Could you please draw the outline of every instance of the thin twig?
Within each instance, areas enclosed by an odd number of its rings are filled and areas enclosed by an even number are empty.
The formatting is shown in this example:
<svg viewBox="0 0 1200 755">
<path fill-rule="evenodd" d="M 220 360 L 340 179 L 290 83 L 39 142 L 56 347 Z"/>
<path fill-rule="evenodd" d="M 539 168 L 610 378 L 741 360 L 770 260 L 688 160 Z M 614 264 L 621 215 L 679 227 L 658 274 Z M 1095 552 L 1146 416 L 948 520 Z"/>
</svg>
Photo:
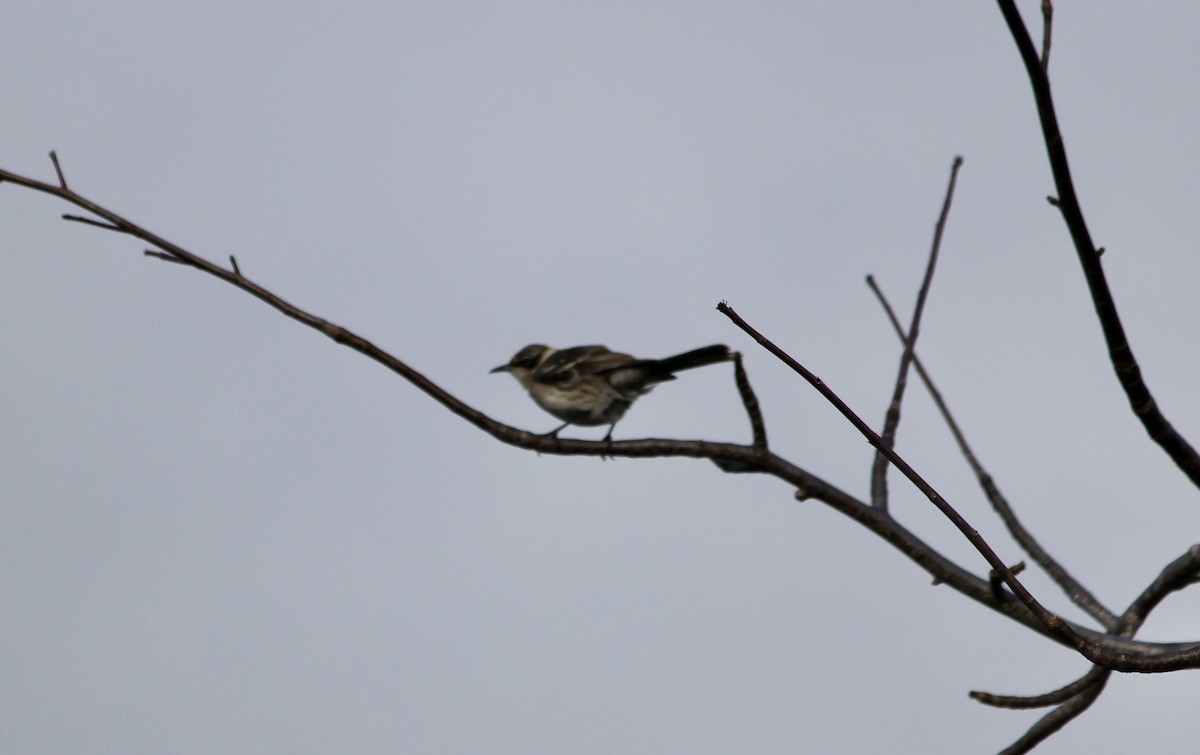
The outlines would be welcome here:
<svg viewBox="0 0 1200 755">
<path fill-rule="evenodd" d="M 142 252 L 146 256 L 177 264 L 186 265 L 190 265 L 190 263 L 173 255 L 158 250 L 146 249 Z"/>
<path fill-rule="evenodd" d="M 1014 709 L 1029 709 L 1061 704 L 1096 684 L 1105 680 L 1112 671 L 1094 665 L 1084 676 L 1060 688 L 1044 694 L 1032 696 L 1021 696 L 999 695 L 981 691 L 971 691 L 968 696 L 983 704 L 995 707 Z"/>
<path fill-rule="evenodd" d="M 924 276 L 918 294 L 909 330 L 906 337 L 891 401 L 885 415 L 884 427 L 880 434 L 883 442 L 888 448 L 894 448 L 896 434 L 901 416 L 901 405 L 907 384 L 907 379 L 916 343 L 920 330 L 920 325 L 940 250 L 941 242 L 950 209 L 958 173 L 963 163 L 962 156 L 956 156 L 953 161 L 943 204 L 937 221 Z M 882 452 L 877 451 L 874 458 L 871 476 L 871 501 L 874 506 L 886 511 L 888 504 L 887 473 L 890 464 Z"/>
<path fill-rule="evenodd" d="M 124 229 L 111 224 L 80 216 L 69 214 L 63 214 L 62 219 L 69 221 L 93 226 L 110 231 L 124 233 Z"/>
<path fill-rule="evenodd" d="M 764 454 L 767 450 L 767 440 L 764 421 L 758 401 L 749 381 L 743 366 L 741 352 L 734 352 L 735 380 L 737 387 L 751 424 L 753 441 L 751 446 Z"/>
<path fill-rule="evenodd" d="M 1043 39 L 1041 59 L 1041 65 L 1043 72 L 1048 71 L 1051 46 L 1053 9 L 1052 0 L 1042 0 L 1041 8 L 1043 19 Z"/>
<path fill-rule="evenodd" d="M 1104 689 L 1110 675 L 1105 673 L 1097 683 L 1042 717 L 1020 738 L 1009 747 L 1002 751 L 999 755 L 1023 755 L 1033 750 L 1036 746 L 1087 710 Z"/>
<path fill-rule="evenodd" d="M 68 186 L 57 156 L 56 151 L 51 150 L 49 155 L 58 178 L 60 188 L 68 191 Z"/>
<path fill-rule="evenodd" d="M 989 582 L 993 593 L 994 599 L 1000 600 L 1004 584 L 1003 575 L 993 570 L 989 573 Z M 1026 568 L 1026 563 L 1022 561 L 1016 564 L 1009 566 L 1009 571 L 1015 576 L 1021 574 Z"/>
<path fill-rule="evenodd" d="M 1043 569 L 1074 603 L 1084 610 L 1108 630 L 1115 628 L 1118 622 L 1116 615 L 1106 607 L 1045 550 L 1020 521 L 990 474 L 978 459 L 957 422 L 950 411 L 947 403 L 918 356 L 914 353 L 914 367 L 955 440 L 963 456 L 975 475 L 985 495 L 1013 537 L 1027 554 Z M 867 276 L 867 283 L 875 295 L 898 336 L 904 342 L 905 336 L 902 327 L 888 300 L 872 276 Z"/>
</svg>

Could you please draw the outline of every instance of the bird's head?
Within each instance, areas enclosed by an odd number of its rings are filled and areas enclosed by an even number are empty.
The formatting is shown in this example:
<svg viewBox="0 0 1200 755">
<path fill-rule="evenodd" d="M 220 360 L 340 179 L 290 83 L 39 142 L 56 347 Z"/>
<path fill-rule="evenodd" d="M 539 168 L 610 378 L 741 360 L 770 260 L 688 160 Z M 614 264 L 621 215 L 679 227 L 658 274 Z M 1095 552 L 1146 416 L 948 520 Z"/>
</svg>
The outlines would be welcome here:
<svg viewBox="0 0 1200 755">
<path fill-rule="evenodd" d="M 531 344 L 518 351 L 506 364 L 498 366 L 489 371 L 493 373 L 508 372 L 524 385 L 530 381 L 535 369 L 557 350 L 543 344 Z"/>
</svg>

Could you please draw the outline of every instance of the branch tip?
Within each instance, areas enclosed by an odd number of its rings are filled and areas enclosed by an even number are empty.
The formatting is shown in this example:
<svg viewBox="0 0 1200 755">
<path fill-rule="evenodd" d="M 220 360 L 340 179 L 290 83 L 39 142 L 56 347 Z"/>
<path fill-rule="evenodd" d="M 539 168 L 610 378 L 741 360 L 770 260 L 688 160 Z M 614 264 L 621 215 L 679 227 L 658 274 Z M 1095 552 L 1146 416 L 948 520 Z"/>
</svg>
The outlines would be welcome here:
<svg viewBox="0 0 1200 755">
<path fill-rule="evenodd" d="M 60 187 L 64 190 L 69 190 L 65 177 L 62 170 L 55 150 L 51 150 L 49 154 L 59 182 Z"/>
<path fill-rule="evenodd" d="M 1052 18 L 1054 9 L 1051 0 L 1042 0 L 1041 8 L 1043 19 L 1043 41 L 1041 59 L 1040 61 L 1043 72 L 1048 71 L 1051 46 Z"/>
<path fill-rule="evenodd" d="M 906 335 L 890 402 L 885 414 L 883 426 L 879 434 L 883 444 L 890 448 L 894 447 L 901 415 L 902 402 L 906 391 L 909 372 L 915 358 L 915 348 L 926 303 L 931 286 L 952 201 L 959 171 L 963 163 L 962 155 L 955 155 L 942 206 L 936 223 L 926 268 L 919 290 L 911 322 Z M 870 480 L 871 506 L 885 512 L 888 507 L 888 497 L 887 473 L 890 461 L 877 449 L 872 465 Z M 874 288 L 873 278 L 868 276 L 868 285 Z"/>
<path fill-rule="evenodd" d="M 69 214 L 62 214 L 62 219 L 73 222 L 89 225 L 111 231 L 118 232 L 125 232 L 122 228 L 110 223 L 104 222 L 81 216 Z"/>
<path fill-rule="evenodd" d="M 143 253 L 147 256 L 166 261 L 178 264 L 189 264 L 188 262 L 173 255 L 159 250 L 145 249 Z"/>
<path fill-rule="evenodd" d="M 767 451 L 767 440 L 765 428 L 765 424 L 757 398 L 749 382 L 742 360 L 741 352 L 733 352 L 733 358 L 735 369 L 735 382 L 751 425 L 753 438 L 752 447 L 757 453 L 765 455 Z"/>
</svg>

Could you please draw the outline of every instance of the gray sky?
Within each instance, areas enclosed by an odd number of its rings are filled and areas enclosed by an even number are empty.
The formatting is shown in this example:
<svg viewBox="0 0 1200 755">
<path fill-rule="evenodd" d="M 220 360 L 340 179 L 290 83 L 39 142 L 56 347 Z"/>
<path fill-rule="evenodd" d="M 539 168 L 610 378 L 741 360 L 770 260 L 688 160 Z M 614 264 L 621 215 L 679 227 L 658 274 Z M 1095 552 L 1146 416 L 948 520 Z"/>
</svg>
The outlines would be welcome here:
<svg viewBox="0 0 1200 755">
<path fill-rule="evenodd" d="M 826 380 L 872 423 L 881 421 L 900 349 L 862 280 L 873 272 L 903 313 L 910 310 L 953 155 L 966 158 L 919 349 L 982 457 L 1028 525 L 1099 596 L 1118 611 L 1197 537 L 1198 496 L 1147 441 L 1115 384 L 1066 233 L 1045 197 L 1052 189 L 1025 76 L 995 3 L 235 3 L 86 5 L 16 1 L 4 11 L 0 167 L 52 179 L 47 151 L 57 149 L 72 188 L 205 257 L 237 256 L 243 273 L 289 300 L 366 336 L 493 417 L 539 432 L 555 426 L 508 377 L 486 373 L 526 343 L 596 343 L 650 357 L 722 341 L 744 351 L 776 451 L 855 494 L 866 493 L 870 449 L 826 404 L 713 310 L 722 298 Z M 723 475 L 702 461 L 538 457 L 494 442 L 381 368 L 199 272 L 145 258 L 135 240 L 57 220 L 66 205 L 0 185 L 3 273 L 0 277 L 0 603 L 0 751 L 18 753 L 597 753 L 994 752 L 1042 715 L 991 710 L 966 699 L 968 689 L 1030 695 L 1061 686 L 1087 670 L 1082 659 L 954 594 L 850 521 L 769 479 Z M 1145 376 L 1168 416 L 1193 440 L 1200 437 L 1195 281 L 1200 277 L 1196 3 L 1059 2 L 1051 73 L 1080 195 Z M 1115 677 L 1096 705 L 1038 752 L 1195 751 L 1197 678 L 1177 675 Z M 729 369 L 692 372 L 637 404 L 616 435 L 749 440 Z M 923 392 L 912 390 L 898 448 L 1012 562 L 1022 557 L 990 514 Z M 893 511 L 910 527 L 980 573 L 983 561 L 894 474 Z M 1200 596 L 1173 595 L 1145 626 L 1145 639 L 1180 640 L 1200 635 Z M 1052 609 L 1079 616 L 1043 577 L 1025 581 Z"/>
</svg>

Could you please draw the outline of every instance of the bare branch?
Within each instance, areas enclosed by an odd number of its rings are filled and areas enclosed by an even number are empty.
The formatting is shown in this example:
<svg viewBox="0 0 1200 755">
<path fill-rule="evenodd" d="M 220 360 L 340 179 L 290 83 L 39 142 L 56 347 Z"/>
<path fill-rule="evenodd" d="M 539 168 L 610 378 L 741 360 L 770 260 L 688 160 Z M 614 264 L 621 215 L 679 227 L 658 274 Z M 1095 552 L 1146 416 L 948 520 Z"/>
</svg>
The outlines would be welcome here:
<svg viewBox="0 0 1200 755">
<path fill-rule="evenodd" d="M 1190 644 L 1179 646 L 1156 657 L 1132 657 L 1126 653 L 1113 651 L 1110 644 L 1097 641 L 1071 623 L 1048 611 L 1018 580 L 974 528 L 951 506 L 897 453 L 884 445 L 878 435 L 860 418 L 819 378 L 751 326 L 725 303 L 721 302 L 717 308 L 741 329 L 810 383 L 876 448 L 881 450 L 888 458 L 960 531 L 996 572 L 1002 576 L 1003 581 L 1049 635 L 1079 652 L 1091 662 L 1109 668 L 1122 671 L 1155 672 L 1184 669 L 1200 665 L 1200 645 Z"/>
<path fill-rule="evenodd" d="M 856 427 L 874 447 L 869 505 L 769 451 L 763 415 L 739 354 L 735 354 L 735 382 L 753 432 L 750 446 L 694 440 L 651 439 L 591 442 L 536 435 L 496 421 L 455 397 L 408 365 L 355 333 L 299 308 L 244 277 L 233 254 L 226 269 L 169 242 L 71 191 L 55 151 L 50 152 L 58 186 L 0 171 L 0 178 L 56 196 L 99 216 L 63 215 L 66 220 L 134 236 L 151 244 L 144 255 L 202 270 L 256 297 L 278 311 L 394 371 L 451 411 L 504 443 L 548 454 L 641 457 L 678 456 L 709 459 L 726 472 L 759 473 L 774 476 L 796 488 L 796 499 L 816 498 L 861 524 L 952 589 L 1078 652 L 1095 664 L 1082 678 L 1044 695 L 1024 697 L 971 692 L 971 697 L 987 705 L 1014 708 L 1057 706 L 1004 752 L 1027 752 L 1088 708 L 1103 690 L 1113 670 L 1155 672 L 1200 666 L 1200 643 L 1145 643 L 1132 640 L 1150 612 L 1171 594 L 1200 582 L 1200 545 L 1196 545 L 1167 566 L 1119 617 L 1113 614 L 1048 554 L 1024 527 L 990 475 L 978 461 L 914 351 L 962 158 L 956 156 L 910 326 L 905 331 L 870 275 L 868 281 L 885 308 L 904 346 L 882 431 L 877 435 L 826 384 L 753 328 L 723 302 L 718 309 L 774 355 L 806 379 Z M 1145 384 L 1126 337 L 1099 261 L 1105 249 L 1094 246 L 1075 192 L 1046 76 L 1051 52 L 1053 1 L 1042 0 L 1043 39 L 1039 56 L 1012 0 L 998 0 L 1030 77 L 1058 195 L 1048 199 L 1061 212 L 1084 271 L 1114 370 L 1132 408 L 1148 434 L 1193 482 L 1200 488 L 1200 454 L 1168 423 Z M 1007 567 L 977 531 L 894 450 L 910 366 L 916 366 L 989 501 L 1018 543 L 1054 580 L 1074 602 L 1106 628 L 1103 634 L 1067 621 L 1045 609 L 1017 578 L 1025 563 Z M 888 515 L 888 464 L 896 466 L 954 524 L 991 566 L 990 576 L 981 579 L 932 548 Z"/>
<path fill-rule="evenodd" d="M 888 516 L 792 463 L 759 447 L 700 441 L 649 439 L 614 442 L 569 440 L 537 435 L 499 423 L 464 403 L 397 358 L 350 331 L 300 309 L 241 275 L 239 269 L 226 270 L 144 229 L 68 189 L 0 170 L 0 179 L 53 195 L 103 218 L 116 229 L 152 244 L 146 254 L 194 267 L 234 285 L 284 314 L 394 371 L 453 412 L 503 442 L 543 453 L 570 455 L 646 457 L 679 456 L 708 459 L 731 471 L 763 473 L 783 480 L 803 496 L 820 500 L 872 531 L 934 577 L 936 583 L 948 585 L 965 596 L 1056 641 L 1083 651 L 1123 670 L 1157 671 L 1183 668 L 1200 663 L 1200 645 L 1193 643 L 1150 643 L 1102 634 L 1057 618 L 1051 623 L 1008 594 L 994 597 L 987 581 L 954 564 Z"/>
<path fill-rule="evenodd" d="M 1200 488 L 1200 455 L 1174 428 L 1162 413 L 1143 379 L 1120 319 L 1100 261 L 1100 255 L 1092 240 L 1075 191 L 1062 135 L 1058 125 L 1048 78 L 1027 30 L 1013 0 L 998 0 L 998 4 L 1015 42 L 1031 83 L 1057 193 L 1057 203 L 1075 247 L 1105 339 L 1113 368 L 1135 415 L 1142 423 L 1150 438 L 1159 445 L 1196 486 Z"/>
<path fill-rule="evenodd" d="M 453 412 L 503 442 L 545 454 L 644 457 L 681 456 L 718 460 L 741 471 L 762 471 L 781 477 L 797 488 L 807 487 L 837 496 L 836 489 L 792 465 L 765 453 L 765 431 L 756 431 L 756 441 L 762 439 L 763 447 L 703 442 L 652 439 L 614 442 L 572 440 L 529 433 L 493 420 L 455 397 L 402 361 L 349 330 L 299 308 L 242 275 L 235 259 L 231 258 L 231 269 L 227 269 L 196 255 L 68 189 L 0 169 L 0 179 L 60 198 L 103 219 L 105 223 L 77 216 L 69 216 L 71 220 L 131 235 L 157 247 L 143 250 L 146 256 L 192 267 L 218 278 L 254 296 L 283 314 L 368 357 L 403 377 Z M 743 371 L 739 386 L 753 425 L 758 411 L 756 400 Z"/>
<path fill-rule="evenodd" d="M 995 707 L 1014 709 L 1029 709 L 1061 704 L 1099 683 L 1106 680 L 1111 671 L 1094 665 L 1084 676 L 1056 690 L 1036 696 L 1014 696 L 998 695 L 981 691 L 971 691 L 968 696 L 983 704 Z"/>
<path fill-rule="evenodd" d="M 1005 583 L 1047 628 L 1074 644 L 1079 638 L 1058 618 L 1045 609 L 1021 584 L 981 536 L 952 506 L 901 457 L 892 449 L 823 381 L 751 326 L 723 301 L 717 308 L 761 345 L 809 382 L 877 449 L 894 465 L 958 528 L 997 573 L 1001 574 Z"/>
<path fill-rule="evenodd" d="M 945 401 L 920 359 L 914 353 L 914 366 L 959 447 L 960 451 L 975 475 L 985 495 L 1011 534 L 1022 548 L 1055 582 L 1073 602 L 1098 621 L 1105 629 L 1112 630 L 1118 626 L 1118 618 L 1046 551 L 1020 521 L 988 472 L 977 458 Z M 867 276 L 867 283 L 876 296 L 899 338 L 905 341 L 905 334 L 890 304 L 872 276 Z"/>
<path fill-rule="evenodd" d="M 1005 752 L 1025 753 L 1087 709 L 1103 689 L 1111 673 L 1110 669 L 1095 666 L 1079 679 L 1057 690 L 1039 696 L 1002 696 L 974 690 L 969 696 L 987 705 L 1009 708 L 1029 708 L 1060 704 L 1059 708 L 1042 718 Z M 1184 554 L 1167 566 L 1159 576 L 1120 618 L 1118 627 L 1114 628 L 1121 636 L 1132 637 L 1151 610 L 1169 593 L 1200 582 L 1200 545 L 1194 545 Z"/>
<path fill-rule="evenodd" d="M 900 411 L 916 341 L 919 335 L 920 325 L 940 250 L 941 242 L 952 201 L 958 173 L 963 163 L 962 156 L 956 156 L 953 162 L 945 197 L 937 222 L 924 277 L 918 293 L 910 328 L 906 337 L 891 402 L 886 412 L 883 430 L 880 434 L 885 445 L 894 449 L 896 433 L 900 419 Z M 882 452 L 877 451 L 874 458 L 871 477 L 871 504 L 886 511 L 888 503 L 887 479 L 888 461 Z"/>
</svg>

